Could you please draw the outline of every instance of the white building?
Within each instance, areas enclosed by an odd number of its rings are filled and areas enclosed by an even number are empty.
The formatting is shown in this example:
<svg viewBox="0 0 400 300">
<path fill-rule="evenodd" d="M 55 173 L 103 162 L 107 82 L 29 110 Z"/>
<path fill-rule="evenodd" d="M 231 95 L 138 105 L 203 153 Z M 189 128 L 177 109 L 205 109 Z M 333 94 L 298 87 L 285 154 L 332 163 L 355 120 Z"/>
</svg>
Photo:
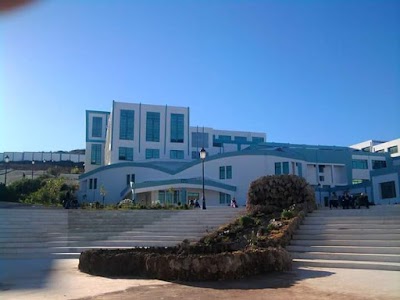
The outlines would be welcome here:
<svg viewBox="0 0 400 300">
<path fill-rule="evenodd" d="M 356 144 L 349 146 L 352 148 L 361 150 L 366 152 L 383 153 L 385 152 L 390 153 L 391 157 L 400 157 L 400 151 L 399 153 L 400 145 L 400 139 L 394 139 L 396 140 L 386 141 L 382 141 L 370 140 L 366 141 Z"/>
<path fill-rule="evenodd" d="M 202 147 L 208 152 L 204 161 L 205 175 L 205 198 L 208 205 L 227 205 L 234 196 L 240 205 L 245 205 L 249 184 L 260 176 L 276 174 L 295 174 L 303 177 L 315 187 L 317 200 L 321 204 L 325 204 L 332 191 L 343 192 L 348 189 L 356 193 L 366 192 L 375 203 L 380 204 L 382 199 L 390 197 L 392 203 L 399 201 L 399 176 L 394 181 L 394 190 L 389 190 L 392 183 L 385 185 L 386 180 L 393 181 L 391 177 L 382 176 L 382 172 L 376 174 L 381 178 L 373 184 L 371 175 L 376 171 L 387 170 L 397 170 L 389 153 L 372 153 L 345 147 L 319 146 L 266 143 L 266 133 L 217 130 L 207 128 L 190 126 L 190 113 L 189 108 L 113 102 L 112 112 L 86 111 L 86 173 L 80 176 L 79 201 L 102 201 L 101 190 L 106 192 L 105 203 L 116 203 L 125 198 L 133 197 L 139 203 L 149 204 L 162 203 L 185 203 L 202 197 L 202 162 L 199 157 L 199 152 Z M 378 190 L 383 182 L 384 191 Z"/>
</svg>

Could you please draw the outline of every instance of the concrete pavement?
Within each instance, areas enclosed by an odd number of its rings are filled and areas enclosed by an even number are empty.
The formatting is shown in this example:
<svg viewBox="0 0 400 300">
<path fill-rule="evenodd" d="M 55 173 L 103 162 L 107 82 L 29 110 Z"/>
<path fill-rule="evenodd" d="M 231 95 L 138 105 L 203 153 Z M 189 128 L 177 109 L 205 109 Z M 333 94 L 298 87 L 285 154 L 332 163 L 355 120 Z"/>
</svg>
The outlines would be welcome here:
<svg viewBox="0 0 400 300">
<path fill-rule="evenodd" d="M 400 299 L 400 272 L 394 271 L 313 268 L 299 267 L 290 272 L 269 274 L 240 280 L 215 282 L 194 282 L 172 283 L 160 280 L 130 279 L 125 278 L 117 279 L 98 277 L 79 272 L 77 259 L 31 259 L 27 260 L 19 259 L 0 260 L 0 299 L 41 299 L 108 299 L 180 299 L 184 298 L 197 299 L 236 299 L 253 298 L 251 300 L 268 299 L 370 299 L 389 300 Z"/>
</svg>

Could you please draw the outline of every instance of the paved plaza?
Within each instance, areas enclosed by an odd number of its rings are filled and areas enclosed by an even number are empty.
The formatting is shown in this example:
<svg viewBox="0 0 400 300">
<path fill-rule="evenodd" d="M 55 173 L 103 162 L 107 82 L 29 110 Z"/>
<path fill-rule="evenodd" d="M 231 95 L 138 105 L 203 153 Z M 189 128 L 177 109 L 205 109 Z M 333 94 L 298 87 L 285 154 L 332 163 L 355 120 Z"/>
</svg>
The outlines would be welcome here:
<svg viewBox="0 0 400 300">
<path fill-rule="evenodd" d="M 152 280 L 125 278 L 107 278 L 92 276 L 81 272 L 77 269 L 78 259 L 58 259 L 54 260 L 44 259 L 10 259 L 0 261 L 0 299 L 31 299 L 54 299 L 153 299 L 240 299 L 251 298 L 252 300 L 263 299 L 373 299 L 381 300 L 400 299 L 400 272 L 390 271 L 315 268 L 296 268 L 290 272 L 275 273 L 239 280 L 215 282 L 192 282 L 174 283 L 158 280 Z"/>
</svg>

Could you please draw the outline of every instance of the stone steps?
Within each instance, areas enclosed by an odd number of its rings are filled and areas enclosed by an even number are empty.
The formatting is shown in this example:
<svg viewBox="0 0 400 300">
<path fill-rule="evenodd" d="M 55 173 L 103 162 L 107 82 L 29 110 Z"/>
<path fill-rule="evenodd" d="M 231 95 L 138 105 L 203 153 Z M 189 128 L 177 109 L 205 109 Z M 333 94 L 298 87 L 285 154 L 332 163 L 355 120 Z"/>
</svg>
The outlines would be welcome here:
<svg viewBox="0 0 400 300">
<path fill-rule="evenodd" d="M 400 271 L 400 206 L 374 206 L 369 209 L 359 210 L 336 210 L 322 209 L 308 215 L 295 233 L 291 242 L 287 249 L 292 254 L 294 265 L 314 267 L 368 269 Z"/>
<path fill-rule="evenodd" d="M 192 241 L 198 240 L 209 231 L 229 222 L 245 210 L 228 208 L 210 207 L 206 210 L 170 211 L 156 210 L 106 211 L 43 209 L 0 209 L 0 258 L 22 258 L 43 257 L 78 258 L 81 251 L 93 248 L 126 248 L 160 246 L 164 247 L 177 245 L 185 239 Z"/>
</svg>

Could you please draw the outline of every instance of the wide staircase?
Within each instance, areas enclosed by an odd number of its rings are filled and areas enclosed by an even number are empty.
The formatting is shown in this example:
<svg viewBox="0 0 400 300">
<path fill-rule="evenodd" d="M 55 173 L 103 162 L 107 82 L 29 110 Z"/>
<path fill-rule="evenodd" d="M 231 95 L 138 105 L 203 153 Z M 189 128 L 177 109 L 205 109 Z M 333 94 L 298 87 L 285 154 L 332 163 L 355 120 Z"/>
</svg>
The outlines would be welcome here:
<svg viewBox="0 0 400 300">
<path fill-rule="evenodd" d="M 116 211 L 98 210 L 74 210 L 35 208 L 12 208 L 0 209 L 0 258 L 23 258 L 44 257 L 67 258 L 78 258 L 81 252 L 88 249 L 98 248 L 109 249 L 160 246 L 164 247 L 177 245 L 185 239 L 192 241 L 198 240 L 205 234 L 231 221 L 244 211 L 244 208 L 235 209 L 227 207 L 208 207 L 207 210 L 196 209 L 188 210 L 120 210 Z"/>
<path fill-rule="evenodd" d="M 293 237 L 293 239 L 287 249 L 292 255 L 294 264 L 299 266 L 314 267 L 341 268 L 388 270 L 400 271 L 400 205 L 393 205 L 389 206 L 371 206 L 369 210 L 365 208 L 357 209 L 320 209 L 308 215 Z"/>
</svg>

